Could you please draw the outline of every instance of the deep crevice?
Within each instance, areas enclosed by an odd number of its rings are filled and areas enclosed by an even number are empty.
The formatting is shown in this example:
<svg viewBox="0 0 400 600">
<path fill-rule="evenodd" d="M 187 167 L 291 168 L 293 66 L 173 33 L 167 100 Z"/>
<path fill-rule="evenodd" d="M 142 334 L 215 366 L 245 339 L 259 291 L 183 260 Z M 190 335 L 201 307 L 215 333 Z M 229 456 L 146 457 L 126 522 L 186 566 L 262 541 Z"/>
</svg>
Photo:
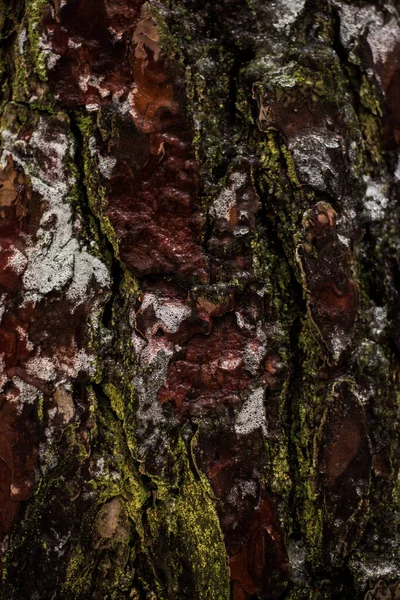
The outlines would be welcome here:
<svg viewBox="0 0 400 600">
<path fill-rule="evenodd" d="M 86 187 L 85 178 L 85 169 L 83 151 L 85 145 L 83 135 L 80 129 L 74 112 L 69 112 L 68 115 L 70 119 L 71 131 L 74 137 L 76 147 L 74 160 L 78 173 L 78 179 L 77 183 L 82 201 L 81 208 L 83 214 L 90 214 L 96 224 L 98 236 L 107 253 L 111 258 L 111 286 L 108 300 L 103 310 L 102 322 L 105 327 L 110 327 L 112 323 L 113 309 L 115 298 L 119 290 L 122 279 L 122 267 L 120 262 L 115 255 L 113 246 L 106 236 L 102 233 L 99 218 L 91 209 Z"/>
</svg>

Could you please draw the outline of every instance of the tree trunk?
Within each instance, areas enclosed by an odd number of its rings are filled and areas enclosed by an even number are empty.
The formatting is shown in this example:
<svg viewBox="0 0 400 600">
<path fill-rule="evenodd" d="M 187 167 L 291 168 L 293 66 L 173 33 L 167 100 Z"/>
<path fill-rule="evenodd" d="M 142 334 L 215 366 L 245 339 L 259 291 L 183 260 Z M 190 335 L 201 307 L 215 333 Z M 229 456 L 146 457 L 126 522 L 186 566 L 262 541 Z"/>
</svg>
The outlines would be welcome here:
<svg viewBox="0 0 400 600">
<path fill-rule="evenodd" d="M 164 0 L 0 0 L 1 54 L 0 288 L 1 296 L 0 543 L 2 562 L 1 599 L 73 599 L 200 600 L 400 598 L 400 436 L 400 269 L 400 20 L 395 0 L 356 1 L 332 0 Z"/>
</svg>

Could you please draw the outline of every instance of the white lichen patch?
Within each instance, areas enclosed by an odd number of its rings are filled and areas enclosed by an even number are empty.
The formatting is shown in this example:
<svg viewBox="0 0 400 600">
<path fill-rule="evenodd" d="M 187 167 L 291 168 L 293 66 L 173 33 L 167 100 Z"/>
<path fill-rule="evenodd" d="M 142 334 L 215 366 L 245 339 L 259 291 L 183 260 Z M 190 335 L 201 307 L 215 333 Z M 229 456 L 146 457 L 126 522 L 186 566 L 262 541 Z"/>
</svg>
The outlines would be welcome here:
<svg viewBox="0 0 400 600">
<path fill-rule="evenodd" d="M 340 234 L 338 234 L 338 239 L 340 242 L 340 243 L 349 248 L 351 240 L 347 237 Z"/>
<path fill-rule="evenodd" d="M 5 354 L 4 352 L 0 354 L 0 391 L 3 391 L 3 389 L 8 380 L 8 378 L 6 372 L 6 365 L 4 360 Z"/>
<path fill-rule="evenodd" d="M 235 172 L 231 174 L 229 181 L 229 185 L 224 189 L 222 191 L 210 207 L 210 213 L 213 218 L 221 218 L 229 220 L 231 211 L 237 201 L 237 191 L 246 183 L 247 177 L 244 173 Z"/>
<path fill-rule="evenodd" d="M 372 321 L 371 332 L 376 340 L 380 340 L 387 330 L 388 324 L 388 312 L 386 306 L 380 307 L 376 306 L 376 307 L 371 308 L 370 315 L 371 313 Z"/>
<path fill-rule="evenodd" d="M 341 16 L 340 21 L 340 32 L 341 42 L 347 50 L 354 42 L 361 32 L 365 31 L 370 24 L 376 22 L 378 18 L 377 11 L 375 7 L 371 5 L 367 5 L 363 7 L 345 3 L 339 3 L 337 7 Z"/>
<path fill-rule="evenodd" d="M 386 549 L 384 555 L 380 554 L 371 556 L 365 556 L 362 558 L 356 558 L 353 562 L 352 566 L 357 574 L 361 584 L 366 586 L 368 582 L 382 580 L 392 581 L 393 580 L 400 580 L 400 565 L 398 559 L 398 540 L 393 540 L 392 544 L 389 543 L 389 548 Z"/>
<path fill-rule="evenodd" d="M 65 157 L 74 155 L 74 142 L 65 134 L 50 126 L 48 119 L 41 117 L 29 142 L 29 153 L 20 150 L 19 140 L 7 131 L 3 132 L 4 148 L 2 161 L 4 165 L 7 155 L 11 154 L 15 162 L 21 166 L 30 177 L 33 190 L 41 196 L 45 204 L 45 208 L 37 235 L 37 244 L 28 243 L 26 253 L 26 267 L 23 277 L 23 281 L 26 292 L 26 300 L 38 301 L 51 292 L 63 290 L 67 286 L 66 294 L 68 299 L 74 300 L 78 304 L 88 300 L 92 295 L 91 285 L 96 282 L 99 287 L 107 287 L 110 281 L 107 269 L 100 260 L 92 255 L 73 234 L 78 227 L 78 219 L 74 216 L 68 199 L 70 187 L 76 182 L 73 176 L 67 172 L 64 166 Z M 30 156 L 33 152 L 35 160 Z"/>
<path fill-rule="evenodd" d="M 96 457 L 95 459 L 91 460 L 90 467 L 90 472 L 93 477 L 98 479 L 99 478 L 107 478 L 108 476 L 108 470 L 107 470 L 104 457 Z"/>
<path fill-rule="evenodd" d="M 105 265 L 96 257 L 90 254 L 84 249 L 80 248 L 74 253 L 73 277 L 67 292 L 67 298 L 82 303 L 87 296 L 87 291 L 93 280 L 102 288 L 108 287 L 110 280 L 109 274 Z"/>
<path fill-rule="evenodd" d="M 298 16 L 305 6 L 305 0 L 276 0 L 271 6 L 273 9 L 273 13 L 277 20 L 273 22 L 275 28 L 286 33 L 289 33 L 291 27 L 296 20 Z"/>
<path fill-rule="evenodd" d="M 23 251 L 12 246 L 7 266 L 23 278 L 21 305 L 30 301 L 41 304 L 38 314 L 42 314 L 48 302 L 52 303 L 51 313 L 58 322 L 46 324 L 47 350 L 43 350 L 39 345 L 35 349 L 23 328 L 18 328 L 17 332 L 29 351 L 35 354 L 21 366 L 27 376 L 13 377 L 14 388 L 7 394 L 7 400 L 15 404 L 17 412 L 22 413 L 24 404 L 38 402 L 42 394 L 38 389 L 22 380 L 62 384 L 81 375 L 92 376 L 96 370 L 95 358 L 84 348 L 79 347 L 74 339 L 74 325 L 63 346 L 57 339 L 61 318 L 67 323 L 74 311 L 83 304 L 92 311 L 86 316 L 81 317 L 93 326 L 93 319 L 99 318 L 100 298 L 106 298 L 106 294 L 100 294 L 110 286 L 109 272 L 103 262 L 89 251 L 95 244 L 88 247 L 79 236 L 83 226 L 78 216 L 74 214 L 70 201 L 71 189 L 76 183 L 75 177 L 67 166 L 68 159 L 74 155 L 74 143 L 68 132 L 66 117 L 47 117 L 41 115 L 29 140 L 20 140 L 8 130 L 3 132 L 4 148 L 1 161 L 5 165 L 8 155 L 12 156 L 15 163 L 21 167 L 31 183 L 33 200 L 40 211 L 41 218 L 38 230 L 22 236 Z M 66 425 L 73 418 L 74 412 L 72 397 L 58 388 L 55 397 L 58 407 L 48 414 L 49 420 L 59 414 Z M 40 450 L 42 469 L 52 469 L 56 464 L 51 448 L 48 452 L 45 445 Z M 57 428 L 49 422 L 45 432 L 50 446 L 55 439 Z M 51 293 L 51 299 L 46 298 Z"/>
<path fill-rule="evenodd" d="M 37 356 L 29 360 L 26 367 L 27 372 L 33 376 L 44 381 L 50 382 L 55 380 L 57 373 L 53 362 L 50 358 Z"/>
<path fill-rule="evenodd" d="M 12 403 L 16 403 L 17 405 L 18 412 L 22 412 L 24 404 L 34 404 L 42 395 L 40 391 L 36 387 L 32 385 L 27 383 L 17 376 L 13 376 L 12 380 L 15 386 L 19 391 L 18 397 L 11 393 L 7 393 L 7 400 Z"/>
<path fill-rule="evenodd" d="M 0 297 L 0 324 L 1 324 L 6 308 L 5 300 L 6 298 L 6 294 L 2 294 Z"/>
<path fill-rule="evenodd" d="M 19 275 L 23 273 L 27 265 L 28 261 L 27 257 L 18 249 L 12 245 L 8 249 L 13 253 L 8 257 L 7 268 L 11 269 Z"/>
<path fill-rule="evenodd" d="M 256 481 L 252 480 L 238 480 L 234 485 L 225 499 L 232 505 L 236 505 L 243 501 L 246 497 L 257 498 L 258 487 Z"/>
<path fill-rule="evenodd" d="M 52 527 L 52 533 L 54 537 L 54 542 L 50 547 L 51 551 L 55 552 L 59 558 L 60 557 L 63 556 L 68 547 L 67 544 L 69 541 L 71 536 L 70 533 L 63 536 Z"/>
<path fill-rule="evenodd" d="M 319 131 L 315 131 L 293 136 L 289 144 L 289 149 L 291 150 L 297 173 L 301 181 L 308 184 L 321 191 L 327 191 L 327 181 L 338 185 L 339 181 L 339 176 L 331 153 L 340 151 L 340 141 L 339 137 L 332 135 L 328 135 L 323 131 Z"/>
<path fill-rule="evenodd" d="M 152 366 L 157 359 L 159 355 L 172 356 L 173 352 L 173 344 L 169 342 L 163 338 L 156 337 L 149 340 L 143 348 L 139 356 L 139 361 L 142 366 L 147 367 Z"/>
<path fill-rule="evenodd" d="M 248 323 L 248 321 L 243 313 L 239 311 L 235 311 L 235 315 L 236 319 L 238 325 L 241 329 L 252 330 L 253 326 L 249 321 Z"/>
<path fill-rule="evenodd" d="M 106 76 L 95 76 L 88 71 L 81 74 L 79 78 L 79 86 L 83 92 L 87 92 L 89 88 L 93 88 L 97 89 L 101 97 L 104 98 L 111 94 L 110 90 L 103 84 Z M 89 69 L 88 65 L 86 69 Z"/>
<path fill-rule="evenodd" d="M 329 348 L 331 351 L 335 361 L 339 360 L 342 353 L 350 342 L 351 336 L 345 333 L 342 328 L 337 325 L 335 325 L 332 332 L 326 333 L 327 340 Z"/>
<path fill-rule="evenodd" d="M 159 322 L 156 327 L 160 324 L 165 331 L 172 333 L 176 333 L 178 330 L 181 323 L 191 315 L 191 308 L 182 302 L 175 300 L 169 300 L 156 297 L 153 293 L 145 293 L 141 307 L 141 311 L 145 311 L 150 306 L 153 308 L 155 315 Z"/>
<path fill-rule="evenodd" d="M 75 41 L 73 37 L 69 37 L 68 40 L 68 47 L 74 49 L 79 48 L 82 46 L 82 42 L 80 41 Z"/>
<path fill-rule="evenodd" d="M 39 37 L 39 46 L 40 50 L 44 57 L 46 62 L 47 70 L 52 70 L 55 66 L 61 57 L 61 55 L 54 51 L 52 40 L 50 40 L 46 31 L 44 31 Z"/>
<path fill-rule="evenodd" d="M 80 373 L 84 373 L 89 376 L 93 376 L 95 372 L 95 359 L 93 355 L 89 354 L 83 349 L 78 349 L 74 343 L 73 354 L 70 349 L 68 354 L 63 354 L 61 349 L 59 354 L 55 358 L 55 363 L 59 371 L 63 374 L 63 378 L 66 377 L 73 379 L 77 378 Z"/>
<path fill-rule="evenodd" d="M 400 42 L 400 30 L 399 19 L 394 7 L 389 4 L 385 7 L 385 13 L 372 4 L 363 6 L 358 6 L 352 3 L 347 4 L 341 2 L 337 4 L 340 14 L 340 34 L 342 43 L 346 49 L 350 49 L 360 35 L 365 34 L 371 49 L 375 66 L 386 62 L 388 55 L 395 51 L 396 47 Z"/>
<path fill-rule="evenodd" d="M 369 216 L 372 221 L 378 221 L 387 218 L 388 214 L 387 214 L 389 202 L 388 196 L 389 190 L 386 182 L 379 180 L 373 180 L 369 177 L 365 175 L 364 180 L 367 185 L 364 204 Z"/>
<path fill-rule="evenodd" d="M 158 447 L 158 451 L 157 460 L 162 461 L 163 452 L 168 448 L 168 439 L 163 437 L 161 428 L 166 422 L 166 418 L 162 409 L 162 405 L 158 399 L 158 392 L 164 384 L 167 378 L 169 364 L 173 354 L 172 348 L 163 347 L 160 345 L 158 351 L 150 354 L 141 355 L 141 364 L 145 364 L 145 362 L 151 358 L 149 365 L 149 369 L 145 376 L 139 374 L 133 379 L 133 383 L 137 396 L 138 401 L 137 418 L 137 438 L 140 453 L 143 457 L 150 448 Z"/>
<path fill-rule="evenodd" d="M 58 458 L 56 453 L 52 445 L 53 440 L 49 434 L 48 428 L 46 428 L 45 433 L 48 442 L 41 442 L 39 445 L 39 449 L 40 471 L 42 476 L 44 476 L 52 470 L 57 467 L 58 463 Z"/>
<path fill-rule="evenodd" d="M 19 53 L 21 56 L 24 52 L 24 46 L 28 38 L 27 31 L 27 29 L 26 28 L 22 28 L 18 36 L 18 45 Z"/>
<path fill-rule="evenodd" d="M 246 369 L 252 374 L 256 375 L 264 358 L 265 358 L 267 350 L 266 346 L 257 340 L 252 340 L 246 344 L 244 355 L 244 361 Z"/>
<path fill-rule="evenodd" d="M 134 350 L 136 356 L 139 357 L 139 356 L 146 345 L 147 344 L 146 340 L 135 332 L 133 332 L 132 337 L 132 343 Z"/>
<path fill-rule="evenodd" d="M 400 35 L 399 16 L 393 13 L 389 19 L 380 12 L 379 16 L 375 16 L 375 19 L 371 19 L 368 24 L 368 34 L 367 39 L 371 48 L 375 65 L 380 63 L 384 64 L 387 60 L 389 55 L 394 52 L 400 43 Z"/>
<path fill-rule="evenodd" d="M 92 135 L 89 139 L 89 150 L 92 157 L 97 160 L 100 173 L 102 174 L 105 179 L 110 179 L 113 169 L 117 162 L 116 158 L 109 156 L 102 156 L 99 151 L 97 147 L 95 138 Z"/>
<path fill-rule="evenodd" d="M 261 428 L 262 432 L 267 435 L 266 415 L 264 401 L 264 388 L 258 388 L 251 393 L 241 408 L 236 417 L 235 424 L 235 430 L 237 434 L 242 435 L 250 433 L 253 431 Z"/>
<path fill-rule="evenodd" d="M 396 183 L 400 182 L 400 156 L 399 154 L 397 161 L 394 173 L 394 180 Z"/>
<path fill-rule="evenodd" d="M 306 562 L 306 549 L 304 545 L 301 541 L 297 541 L 289 540 L 288 545 L 288 556 L 292 571 L 292 577 L 293 581 L 298 582 L 304 581 L 306 576 L 307 571 Z"/>
<path fill-rule="evenodd" d="M 175 344 L 164 336 L 156 335 L 160 329 L 169 333 L 176 333 L 184 320 L 190 317 L 192 310 L 188 304 L 183 301 L 162 297 L 158 297 L 148 291 L 143 297 L 139 312 L 143 314 L 146 325 L 145 330 L 138 333 L 136 328 L 137 314 L 132 312 L 130 319 L 133 330 L 132 341 L 139 367 L 137 375 L 133 379 L 132 383 L 135 389 L 138 404 L 137 415 L 137 439 L 140 455 L 144 456 L 149 449 L 158 447 L 157 462 L 161 465 L 164 453 L 168 446 L 168 441 L 162 434 L 162 428 L 174 417 L 166 417 L 158 397 L 158 393 L 167 379 L 169 364 L 176 350 Z"/>
<path fill-rule="evenodd" d="M 216 361 L 212 361 L 210 364 L 211 370 L 213 366 L 213 363 L 221 369 L 226 371 L 231 372 L 238 368 L 242 363 L 242 356 L 236 356 L 232 353 L 228 353 L 221 359 L 217 359 Z"/>
<path fill-rule="evenodd" d="M 98 157 L 98 161 L 100 173 L 102 174 L 104 178 L 109 179 L 111 178 L 112 173 L 113 169 L 117 162 L 117 159 L 113 157 L 105 157 L 99 154 Z"/>
</svg>

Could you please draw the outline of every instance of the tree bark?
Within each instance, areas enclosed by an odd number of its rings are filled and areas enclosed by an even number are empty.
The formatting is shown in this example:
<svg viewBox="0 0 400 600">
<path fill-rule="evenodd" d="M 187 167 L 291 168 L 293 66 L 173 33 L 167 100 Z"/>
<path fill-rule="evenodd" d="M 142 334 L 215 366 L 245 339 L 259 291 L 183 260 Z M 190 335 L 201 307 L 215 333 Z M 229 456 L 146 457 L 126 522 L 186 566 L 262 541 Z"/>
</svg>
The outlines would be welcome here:
<svg viewBox="0 0 400 600">
<path fill-rule="evenodd" d="M 0 550 L 2 561 L 1 599 L 61 599 L 214 600 L 399 598 L 400 455 L 399 450 L 400 262 L 400 21 L 397 1 L 257 0 L 0 0 L 1 137 L 0 204 L 1 289 Z"/>
</svg>

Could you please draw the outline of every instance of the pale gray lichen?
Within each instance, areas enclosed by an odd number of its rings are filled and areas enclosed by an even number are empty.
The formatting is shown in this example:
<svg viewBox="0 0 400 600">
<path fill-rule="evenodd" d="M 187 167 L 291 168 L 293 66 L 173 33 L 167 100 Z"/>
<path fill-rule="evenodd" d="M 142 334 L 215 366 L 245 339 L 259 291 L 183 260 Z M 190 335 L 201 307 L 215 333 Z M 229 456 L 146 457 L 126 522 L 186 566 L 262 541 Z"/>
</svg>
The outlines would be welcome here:
<svg viewBox="0 0 400 600">
<path fill-rule="evenodd" d="M 24 51 L 24 46 L 28 39 L 27 29 L 25 28 L 26 27 L 22 28 L 18 36 L 18 47 L 20 55 L 23 55 Z"/>
<path fill-rule="evenodd" d="M 7 393 L 7 400 L 11 403 L 17 404 L 17 410 L 20 414 L 22 412 L 24 404 L 35 404 L 42 394 L 39 389 L 34 386 L 24 381 L 18 376 L 14 376 L 12 380 L 15 386 L 19 391 L 18 397 L 11 393 Z"/>
<path fill-rule="evenodd" d="M 25 151 L 24 144 L 8 131 L 3 132 L 4 149 L 1 161 L 4 165 L 7 157 L 10 153 L 15 162 L 21 166 L 30 177 L 33 190 L 41 195 L 45 203 L 45 208 L 37 235 L 37 243 L 27 243 L 26 254 L 26 266 L 23 278 L 24 287 L 26 291 L 25 300 L 37 301 L 53 291 L 59 291 L 69 284 L 67 291 L 67 298 L 73 300 L 78 304 L 88 300 L 93 294 L 90 284 L 95 280 L 99 287 L 109 287 L 110 279 L 107 267 L 96 257 L 91 255 L 75 235 L 75 231 L 80 227 L 79 220 L 73 213 L 69 200 L 70 188 L 76 183 L 74 177 L 67 172 L 64 165 L 65 157 L 74 153 L 74 143 L 67 135 L 53 129 L 46 117 L 40 117 L 38 124 L 30 139 L 29 153 Z M 31 156 L 32 152 L 42 156 L 44 160 L 32 160 Z"/>
<path fill-rule="evenodd" d="M 297 173 L 301 181 L 310 185 L 315 189 L 323 192 L 328 189 L 328 181 L 330 186 L 334 186 L 335 192 L 339 191 L 340 181 L 340 175 L 337 171 L 332 152 L 337 152 L 341 150 L 340 137 L 320 131 L 315 130 L 304 135 L 297 135 L 292 137 L 289 144 L 289 149 L 291 150 Z"/>
<path fill-rule="evenodd" d="M 354 4 L 338 3 L 337 6 L 340 16 L 340 30 L 341 42 L 346 49 L 350 50 L 361 34 L 365 34 L 371 49 L 375 67 L 386 63 L 389 55 L 395 51 L 400 37 L 399 14 L 395 7 L 388 4 L 385 7 L 385 13 L 373 5 L 358 6 Z M 380 80 L 380 74 L 376 71 L 375 76 Z"/>
<path fill-rule="evenodd" d="M 219 195 L 210 207 L 209 211 L 211 216 L 215 218 L 220 218 L 228 220 L 230 219 L 230 213 L 237 200 L 237 192 L 246 182 L 247 178 L 246 174 L 235 172 L 231 174 L 227 187 L 223 189 Z"/>
<path fill-rule="evenodd" d="M 276 0 L 271 6 L 274 10 L 274 16 L 276 20 L 273 21 L 273 25 L 278 31 L 282 31 L 287 34 L 290 32 L 290 28 L 295 22 L 298 16 L 305 6 L 305 0 Z"/>
<path fill-rule="evenodd" d="M 175 300 L 170 300 L 163 298 L 159 298 L 155 295 L 151 293 L 145 293 L 142 301 L 141 310 L 142 311 L 151 306 L 153 309 L 156 316 L 160 323 L 155 325 L 149 333 L 155 333 L 158 328 L 159 324 L 162 325 L 163 329 L 171 333 L 176 333 L 178 330 L 181 323 L 191 315 L 191 308 L 185 303 Z"/>
<path fill-rule="evenodd" d="M 237 413 L 234 426 L 236 433 L 240 435 L 247 434 L 258 429 L 261 429 L 265 436 L 267 433 L 267 427 L 266 414 L 264 402 L 264 398 L 265 392 L 264 388 L 258 388 L 251 392 L 241 408 Z"/>
<path fill-rule="evenodd" d="M 166 380 L 170 361 L 174 353 L 174 344 L 163 337 L 154 337 L 150 331 L 148 341 L 134 331 L 132 341 L 139 367 L 137 373 L 134 377 L 132 383 L 135 389 L 135 394 L 138 402 L 136 427 L 139 452 L 141 456 L 145 456 L 148 450 L 158 445 L 159 449 L 157 461 L 161 463 L 163 459 L 163 455 L 168 446 L 168 441 L 162 437 L 161 426 L 166 424 L 167 420 L 158 399 L 158 393 Z M 175 316 L 171 322 L 169 313 L 160 313 L 167 319 L 167 326 L 175 328 L 177 323 Z M 153 300 L 150 293 L 148 300 L 150 306 Z M 132 323 L 135 323 L 135 315 L 132 315 Z M 157 304 L 156 309 L 161 307 Z"/>
<path fill-rule="evenodd" d="M 364 180 L 367 185 L 365 196 L 364 206 L 368 212 L 368 215 L 371 221 L 380 221 L 386 218 L 387 214 L 387 209 L 389 205 L 389 187 L 387 182 L 379 179 L 372 180 L 369 176 L 364 176 Z"/>
</svg>

